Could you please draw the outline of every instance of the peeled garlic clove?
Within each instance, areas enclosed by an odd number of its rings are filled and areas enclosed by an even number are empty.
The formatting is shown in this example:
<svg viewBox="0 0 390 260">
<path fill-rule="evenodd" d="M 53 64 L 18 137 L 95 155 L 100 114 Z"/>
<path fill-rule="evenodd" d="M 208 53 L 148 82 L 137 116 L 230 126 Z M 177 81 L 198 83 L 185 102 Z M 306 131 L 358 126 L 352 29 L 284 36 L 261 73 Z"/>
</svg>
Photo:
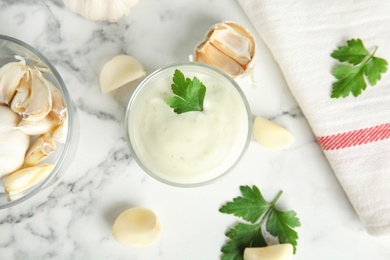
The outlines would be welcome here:
<svg viewBox="0 0 390 260">
<path fill-rule="evenodd" d="M 112 232 L 117 241 L 127 246 L 141 247 L 150 245 L 158 239 L 160 235 L 161 228 L 156 216 L 153 211 L 145 208 L 132 208 L 122 213 L 115 221 L 112 228 Z"/>
<path fill-rule="evenodd" d="M 27 151 L 25 158 L 24 165 L 24 167 L 30 167 L 35 165 L 41 161 L 46 158 L 55 150 L 56 146 L 54 139 L 50 135 L 46 134 L 42 134 L 44 135 L 39 136 L 31 145 Z"/>
<path fill-rule="evenodd" d="M 64 4 L 71 10 L 89 20 L 96 21 L 103 21 L 116 22 L 120 18 L 128 15 L 131 8 L 135 6 L 138 2 L 138 0 L 109 0 L 111 1 L 103 0 L 64 0 Z"/>
<path fill-rule="evenodd" d="M 120 87 L 145 75 L 146 73 L 143 67 L 134 57 L 126 55 L 119 55 L 114 57 L 105 64 L 102 69 L 100 75 L 100 84 L 102 92 L 105 93 L 111 91 Z"/>
<path fill-rule="evenodd" d="M 31 79 L 31 93 L 28 99 L 28 102 L 23 112 L 22 111 L 22 116 L 24 120 L 33 121 L 38 121 L 44 119 L 52 109 L 52 98 L 50 90 L 47 84 L 47 80 L 45 80 L 41 72 L 37 69 L 33 69 L 30 71 Z"/>
<path fill-rule="evenodd" d="M 24 133 L 28 135 L 39 135 L 50 132 L 57 126 L 61 123 L 61 118 L 59 118 L 57 114 L 51 111 L 44 119 L 37 121 L 31 121 L 22 119 L 18 126 L 18 129 Z"/>
<path fill-rule="evenodd" d="M 232 22 L 224 22 L 212 26 L 206 36 L 205 40 L 198 45 L 195 49 L 195 53 L 194 60 L 200 62 L 206 63 L 216 67 L 224 71 L 233 78 L 244 73 L 249 67 L 253 60 L 255 53 L 255 41 L 253 36 L 242 26 Z"/>
<path fill-rule="evenodd" d="M 282 150 L 287 148 L 291 146 L 295 139 L 295 138 L 289 131 L 277 124 L 264 118 L 260 117 L 256 117 L 254 121 L 253 130 L 254 136 L 257 141 L 262 145 L 267 148 L 273 150 Z"/>
<path fill-rule="evenodd" d="M 17 125 L 19 124 L 20 120 L 20 116 L 14 112 L 7 106 L 0 105 L 0 171 L 0 178 L 6 175 L 19 169 L 23 165 L 25 154 L 30 142 L 29 136 L 23 133 L 17 129 Z"/>
<path fill-rule="evenodd" d="M 49 164 L 41 164 L 41 165 L 25 168 L 15 172 L 11 174 L 5 179 L 4 184 L 5 191 L 10 195 L 13 195 L 21 192 L 29 188 L 43 180 L 50 174 L 53 169 L 54 169 L 55 165 Z"/>
<path fill-rule="evenodd" d="M 11 62 L 6 64 L 0 68 L 0 104 L 5 104 L 9 105 L 15 93 L 17 87 L 20 81 L 26 72 L 26 67 L 25 60 L 20 57 L 21 61 L 19 62 Z"/>
<path fill-rule="evenodd" d="M 287 244 L 272 245 L 272 246 L 253 248 L 245 248 L 243 256 L 244 260 L 291 260 L 293 256 L 293 247 L 291 244 L 285 243 Z"/>
</svg>

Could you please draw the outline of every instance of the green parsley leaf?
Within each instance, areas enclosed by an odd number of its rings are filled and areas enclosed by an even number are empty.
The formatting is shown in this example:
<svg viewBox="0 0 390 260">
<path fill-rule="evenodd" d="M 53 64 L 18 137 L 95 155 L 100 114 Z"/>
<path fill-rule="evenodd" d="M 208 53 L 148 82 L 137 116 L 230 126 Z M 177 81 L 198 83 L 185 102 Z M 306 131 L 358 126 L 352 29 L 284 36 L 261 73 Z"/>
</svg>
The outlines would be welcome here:
<svg viewBox="0 0 390 260">
<path fill-rule="evenodd" d="M 252 187 L 252 189 L 248 186 L 241 186 L 240 189 L 243 197 L 234 198 L 232 202 L 229 202 L 225 205 L 221 207 L 219 211 L 222 213 L 233 214 L 238 217 L 242 217 L 245 220 L 254 223 L 259 219 L 270 206 L 264 199 L 258 188 L 255 186 Z"/>
<path fill-rule="evenodd" d="M 373 57 L 369 63 L 367 65 L 364 72 L 368 79 L 371 85 L 375 85 L 377 82 L 377 81 L 381 79 L 381 74 L 386 72 L 387 70 L 387 61 L 381 58 L 379 58 Z"/>
<path fill-rule="evenodd" d="M 352 39 L 347 41 L 347 46 L 342 46 L 340 47 L 331 54 L 332 57 L 342 62 L 348 62 L 354 65 L 356 65 L 360 63 L 370 54 L 369 52 L 364 46 L 361 40 L 359 39 Z"/>
<path fill-rule="evenodd" d="M 224 254 L 222 260 L 243 260 L 243 253 L 248 244 L 252 247 L 263 247 L 267 245 L 264 239 L 261 229 L 261 225 L 253 225 L 241 223 L 238 223 L 225 234 L 231 239 L 223 246 L 221 250 Z"/>
<path fill-rule="evenodd" d="M 371 53 L 364 47 L 363 42 L 359 39 L 352 39 L 348 41 L 346 46 L 341 46 L 330 55 L 341 62 L 347 62 L 347 64 L 341 64 L 334 69 L 332 73 L 338 81 L 334 82 L 331 96 L 332 98 L 347 97 L 352 93 L 355 97 L 359 96 L 367 86 L 366 80 L 373 86 L 381 79 L 381 75 L 387 71 L 387 61 L 383 59 L 374 56 L 377 48 Z"/>
<path fill-rule="evenodd" d="M 274 236 L 278 237 L 280 243 L 289 243 L 293 245 L 295 254 L 296 250 L 298 236 L 297 232 L 292 229 L 300 226 L 300 222 L 296 215 L 295 211 L 281 211 L 274 209 L 269 216 L 266 227 L 267 231 Z"/>
<path fill-rule="evenodd" d="M 364 72 L 360 67 L 356 67 L 348 65 L 341 65 L 332 72 L 334 76 L 340 80 L 333 84 L 333 88 L 331 97 L 334 98 L 342 97 L 346 97 L 352 92 L 355 97 L 361 94 L 362 91 L 366 89 L 366 83 L 364 79 Z"/>
<path fill-rule="evenodd" d="M 291 243 L 294 248 L 294 254 L 296 250 L 298 236 L 297 233 L 293 228 L 300 226 L 300 222 L 294 211 L 278 211 L 275 206 L 282 193 L 281 191 L 271 203 L 267 203 L 263 197 L 259 189 L 255 186 L 241 186 L 240 191 L 243 196 L 234 198 L 232 202 L 228 202 L 219 209 L 220 212 L 234 215 L 252 223 L 253 224 L 238 223 L 225 234 L 230 239 L 221 247 L 222 256 L 222 260 L 242 260 L 245 248 L 250 247 L 260 247 L 267 246 L 263 233 L 266 231 L 278 238 L 279 243 Z"/>
<path fill-rule="evenodd" d="M 167 97 L 163 100 L 172 108 L 173 108 L 175 113 L 179 114 L 192 111 L 203 111 L 203 103 L 206 91 L 206 88 L 198 78 L 194 77 L 193 80 L 186 78 L 180 70 L 176 69 L 174 73 L 173 79 L 173 83 L 171 86 L 172 91 L 176 96 L 171 97 Z"/>
</svg>

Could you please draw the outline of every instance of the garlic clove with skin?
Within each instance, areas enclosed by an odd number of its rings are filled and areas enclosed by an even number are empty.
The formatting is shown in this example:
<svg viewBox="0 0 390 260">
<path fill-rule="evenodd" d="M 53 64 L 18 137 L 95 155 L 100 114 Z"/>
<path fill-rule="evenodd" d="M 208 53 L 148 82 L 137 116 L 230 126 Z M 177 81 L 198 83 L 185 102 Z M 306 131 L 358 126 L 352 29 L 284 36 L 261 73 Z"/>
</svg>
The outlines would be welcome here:
<svg viewBox="0 0 390 260">
<path fill-rule="evenodd" d="M 244 69 L 236 62 L 230 57 L 228 56 L 209 42 L 205 42 L 203 46 L 199 47 L 203 50 L 199 52 L 198 51 L 196 58 L 196 62 L 201 62 L 212 65 L 220 69 L 226 73 L 230 75 L 239 75 L 244 73 Z"/>
<path fill-rule="evenodd" d="M 240 25 L 232 22 L 222 22 L 211 27 L 206 35 L 205 40 L 195 47 L 194 61 L 203 62 L 216 67 L 224 71 L 233 78 L 243 74 L 250 68 L 255 54 L 255 42 L 254 38 L 250 33 L 250 32 Z"/>
<path fill-rule="evenodd" d="M 118 88 L 128 83 L 144 76 L 146 73 L 143 67 L 140 62 L 133 57 L 128 55 L 117 55 L 107 62 L 103 67 L 100 74 L 100 84 L 102 92 L 106 93 L 113 90 Z"/>
<path fill-rule="evenodd" d="M 23 191 L 44 180 L 51 172 L 54 169 L 55 165 L 51 164 L 41 164 L 41 165 L 25 168 L 18 171 L 12 173 L 5 179 L 4 184 L 5 191 L 10 195 L 14 195 L 19 193 Z"/>
<path fill-rule="evenodd" d="M 59 143 L 65 143 L 66 141 L 68 130 L 68 118 L 65 118 L 64 122 L 55 128 L 52 132 L 52 134 L 51 134 L 54 140 Z"/>
<path fill-rule="evenodd" d="M 44 118 L 48 113 L 51 110 L 58 114 L 62 122 L 67 116 L 67 108 L 60 91 L 49 81 L 45 79 L 39 70 L 33 72 L 29 69 L 20 82 L 16 89 L 16 93 L 12 100 L 10 107 L 14 111 L 22 115 L 25 120 L 30 121 L 38 121 Z M 39 77 L 35 78 L 33 82 L 32 77 Z M 35 76 L 31 74 L 35 72 Z"/>
<path fill-rule="evenodd" d="M 23 58 L 18 56 L 20 62 L 11 62 L 6 64 L 0 68 L 0 104 L 5 104 L 9 105 L 21 80 L 26 72 L 27 69 L 25 61 Z"/>
<path fill-rule="evenodd" d="M 63 97 L 61 93 L 52 83 L 47 80 L 44 81 L 46 81 L 46 85 L 48 86 L 51 93 L 52 101 L 52 112 L 56 113 L 61 123 L 63 123 L 67 117 L 67 107 L 64 101 Z"/>
<path fill-rule="evenodd" d="M 232 23 L 227 23 L 216 27 L 209 39 L 210 43 L 244 67 L 250 62 L 254 53 L 253 44 L 251 40 L 252 36 L 247 34 L 242 27 Z"/>
<path fill-rule="evenodd" d="M 127 16 L 132 8 L 138 3 L 138 0 L 64 0 L 64 4 L 71 10 L 89 20 L 96 21 L 105 21 L 114 22 L 118 21 L 122 17 Z"/>
<path fill-rule="evenodd" d="M 15 94 L 11 101 L 10 108 L 15 112 L 19 114 L 21 114 L 25 111 L 27 106 L 28 106 L 28 101 L 30 97 L 31 93 L 31 81 L 30 70 L 27 70 L 25 74 L 22 78 L 18 86 L 17 86 Z"/>
<path fill-rule="evenodd" d="M 30 145 L 30 146 L 26 154 L 24 163 L 24 167 L 29 167 L 34 166 L 44 159 L 48 157 L 55 149 L 56 148 L 56 144 L 52 136 L 48 134 L 44 134 L 40 136 Z"/>
<path fill-rule="evenodd" d="M 19 169 L 23 164 L 26 151 L 28 149 L 30 142 L 30 137 L 17 129 L 17 127 L 20 121 L 20 116 L 14 112 L 8 107 L 0 104 L 0 178 L 6 175 Z"/>
<path fill-rule="evenodd" d="M 17 128 L 22 132 L 28 135 L 39 135 L 50 132 L 54 129 L 60 124 L 61 124 L 61 119 L 55 112 L 51 111 L 44 119 L 37 121 L 31 121 L 22 119 Z"/>
<path fill-rule="evenodd" d="M 22 113 L 23 120 L 32 121 L 38 121 L 44 119 L 52 109 L 52 97 L 51 92 L 48 85 L 47 80 L 45 80 L 41 72 L 37 69 L 30 70 L 31 80 L 31 86 L 30 84 L 31 91 L 30 95 L 25 102 L 26 103 L 24 111 Z"/>
</svg>

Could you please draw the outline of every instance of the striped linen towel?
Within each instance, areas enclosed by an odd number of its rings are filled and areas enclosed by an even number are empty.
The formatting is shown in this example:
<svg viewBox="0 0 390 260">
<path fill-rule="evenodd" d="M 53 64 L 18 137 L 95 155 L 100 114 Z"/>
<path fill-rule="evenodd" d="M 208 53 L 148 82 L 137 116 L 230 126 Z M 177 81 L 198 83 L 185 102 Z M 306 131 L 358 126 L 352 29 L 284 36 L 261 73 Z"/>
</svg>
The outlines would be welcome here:
<svg viewBox="0 0 390 260">
<path fill-rule="evenodd" d="M 347 40 L 361 38 L 367 49 L 371 50 L 378 46 L 376 56 L 383 58 L 390 62 L 390 1 L 364 0 L 333 0 L 329 1 L 309 0 L 237 0 L 273 54 L 280 67 L 288 85 L 307 119 L 338 179 L 368 232 L 373 235 L 390 235 L 390 69 L 374 87 L 368 85 L 366 90 L 356 98 L 351 95 L 345 98 L 330 98 L 335 77 L 330 73 L 340 63 L 329 55 L 340 46 L 345 45 Z"/>
</svg>

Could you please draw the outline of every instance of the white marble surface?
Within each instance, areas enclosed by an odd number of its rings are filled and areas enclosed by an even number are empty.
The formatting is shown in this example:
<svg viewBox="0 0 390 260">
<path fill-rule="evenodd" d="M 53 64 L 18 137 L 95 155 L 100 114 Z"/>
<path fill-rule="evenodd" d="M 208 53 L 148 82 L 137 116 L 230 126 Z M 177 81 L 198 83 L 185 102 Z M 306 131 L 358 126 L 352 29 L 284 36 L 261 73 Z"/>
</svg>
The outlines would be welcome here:
<svg viewBox="0 0 390 260">
<path fill-rule="evenodd" d="M 61 0 L 0 0 L 0 33 L 20 39 L 37 48 L 54 64 L 62 76 L 78 109 L 80 124 L 80 140 L 76 158 L 62 179 L 32 198 L 12 208 L 0 211 L 0 259 L 126 259 L 207 260 L 219 259 L 221 247 L 226 240 L 224 233 L 237 219 L 218 212 L 220 205 L 238 195 L 240 185 L 257 185 L 269 201 L 281 190 L 285 191 L 280 202 L 284 209 L 295 209 L 301 221 L 297 253 L 293 259 L 311 260 L 316 259 L 370 259 L 380 260 L 390 259 L 390 238 L 371 237 L 367 234 L 333 173 L 298 106 L 291 95 L 275 62 L 259 36 L 257 36 L 257 53 L 255 75 L 258 85 L 254 87 L 240 81 L 249 101 L 253 115 L 262 115 L 289 128 L 296 136 L 296 143 L 286 151 L 270 152 L 252 141 L 245 156 L 238 166 L 226 178 L 207 186 L 187 189 L 171 187 L 156 181 L 145 174 L 131 157 L 126 143 L 123 124 L 125 108 L 135 85 L 126 86 L 109 94 L 101 94 L 98 82 L 99 71 L 107 60 L 118 54 L 131 54 L 141 61 L 148 73 L 172 63 L 185 61 L 211 25 L 221 21 L 230 20 L 242 24 L 255 33 L 239 6 L 234 0 L 160 1 L 156 0 L 140 1 L 128 17 L 116 23 L 90 22 L 65 8 Z M 148 248 L 126 248 L 113 239 L 110 229 L 115 218 L 124 210 L 134 206 L 143 206 L 154 210 L 159 217 L 163 227 L 162 235 L 158 242 Z"/>
</svg>

